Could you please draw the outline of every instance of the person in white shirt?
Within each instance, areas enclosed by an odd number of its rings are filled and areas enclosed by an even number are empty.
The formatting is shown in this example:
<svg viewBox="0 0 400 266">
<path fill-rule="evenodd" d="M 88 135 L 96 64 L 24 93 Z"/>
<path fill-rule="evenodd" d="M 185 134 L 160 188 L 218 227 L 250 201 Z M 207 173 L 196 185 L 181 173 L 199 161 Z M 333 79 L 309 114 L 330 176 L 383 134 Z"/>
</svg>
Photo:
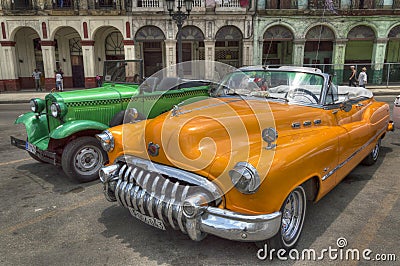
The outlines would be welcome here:
<svg viewBox="0 0 400 266">
<path fill-rule="evenodd" d="M 366 69 L 367 71 L 366 67 L 363 67 L 361 72 L 360 73 L 358 78 L 359 84 L 360 87 L 364 87 L 364 89 L 367 83 L 367 76 Z"/>
<path fill-rule="evenodd" d="M 60 72 L 57 72 L 55 76 L 56 82 L 56 89 L 60 91 L 63 91 L 62 80 L 62 76 Z"/>
</svg>

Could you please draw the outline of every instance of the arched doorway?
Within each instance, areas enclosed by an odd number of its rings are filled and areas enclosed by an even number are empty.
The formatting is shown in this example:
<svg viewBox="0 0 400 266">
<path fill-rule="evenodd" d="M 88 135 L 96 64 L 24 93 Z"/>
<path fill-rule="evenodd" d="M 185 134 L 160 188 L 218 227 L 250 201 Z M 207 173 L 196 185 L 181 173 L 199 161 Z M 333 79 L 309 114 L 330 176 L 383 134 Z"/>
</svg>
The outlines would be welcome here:
<svg viewBox="0 0 400 266">
<path fill-rule="evenodd" d="M 122 34 L 118 31 L 114 31 L 110 33 L 109 33 L 105 40 L 105 50 L 106 60 L 124 60 L 125 58 L 124 49 L 123 38 Z"/>
<path fill-rule="evenodd" d="M 291 31 L 287 28 L 283 26 L 273 26 L 266 30 L 263 36 L 263 45 L 262 60 L 262 64 L 266 65 L 275 64 L 292 64 L 293 39 L 293 35 Z"/>
<path fill-rule="evenodd" d="M 84 66 L 83 61 L 83 57 L 81 43 L 81 37 L 75 29 L 71 27 L 63 27 L 58 29 L 54 37 L 55 41 L 55 59 L 56 65 L 54 70 L 62 69 L 63 75 L 63 84 L 64 88 L 80 88 L 85 87 Z"/>
<path fill-rule="evenodd" d="M 215 51 L 215 61 L 221 62 L 235 67 L 241 67 L 242 63 L 242 44 L 243 36 L 240 30 L 233 26 L 225 26 L 220 28 L 216 34 Z"/>
<path fill-rule="evenodd" d="M 393 27 L 390 31 L 388 35 L 389 40 L 386 47 L 385 62 L 390 64 L 384 64 L 383 79 L 384 82 L 398 82 L 400 79 L 400 25 Z"/>
<path fill-rule="evenodd" d="M 304 64 L 306 67 L 309 63 L 310 66 L 320 68 L 324 72 L 331 73 L 331 68 L 333 49 L 333 42 L 335 38 L 334 32 L 329 28 L 323 25 L 319 25 L 312 28 L 308 31 L 306 35 L 306 39 L 304 55 Z"/>
<path fill-rule="evenodd" d="M 155 26 L 144 26 L 138 30 L 135 36 L 135 41 L 139 46 L 141 58 L 143 59 L 144 63 L 144 75 L 148 77 L 158 71 L 162 69 L 163 65 L 163 45 L 165 38 L 165 36 L 161 29 Z"/>
<path fill-rule="evenodd" d="M 38 69 L 42 73 L 41 78 L 41 87 L 44 87 L 44 66 L 40 38 L 39 34 L 31 28 L 27 27 L 24 27 L 19 29 L 16 33 L 14 38 L 15 42 L 15 56 L 16 74 L 18 77 L 18 85 L 19 89 L 30 89 L 35 88 L 34 80 L 32 78 L 32 73 L 34 69 Z"/>
<path fill-rule="evenodd" d="M 70 39 L 69 40 L 70 56 L 71 60 L 72 80 L 72 86 L 76 88 L 77 87 L 85 87 L 84 66 L 83 62 L 83 58 L 81 42 L 81 38 L 75 37 Z"/>
<path fill-rule="evenodd" d="M 204 35 L 202 31 L 198 27 L 194 26 L 186 26 L 182 28 L 182 62 L 190 61 L 195 60 L 205 60 L 204 39 Z M 192 64 L 188 64 L 184 69 L 184 75 L 192 75 L 192 71 L 198 71 L 191 69 Z M 177 45 L 177 59 L 178 57 L 178 43 Z M 196 65 L 198 64 L 193 64 Z"/>
<path fill-rule="evenodd" d="M 355 65 L 358 74 L 362 67 L 367 67 L 368 80 L 374 80 L 373 73 L 371 66 L 375 36 L 374 30 L 367 26 L 362 25 L 354 27 L 350 30 L 347 36 L 348 41 L 346 46 L 345 59 L 345 67 L 343 75 L 343 82 L 347 84 L 351 71 L 349 68 L 350 65 Z"/>
</svg>

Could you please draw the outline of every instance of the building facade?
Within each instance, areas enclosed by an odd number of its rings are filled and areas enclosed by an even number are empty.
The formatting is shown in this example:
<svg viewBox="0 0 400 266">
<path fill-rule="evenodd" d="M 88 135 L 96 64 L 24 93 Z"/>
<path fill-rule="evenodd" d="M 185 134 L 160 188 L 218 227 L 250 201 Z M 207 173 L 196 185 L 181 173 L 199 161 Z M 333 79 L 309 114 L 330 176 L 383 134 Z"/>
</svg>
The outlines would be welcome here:
<svg viewBox="0 0 400 266">
<path fill-rule="evenodd" d="M 95 75 L 102 74 L 103 60 L 122 59 L 135 59 L 140 58 L 144 60 L 144 75 L 149 76 L 160 69 L 176 63 L 177 59 L 177 26 L 168 13 L 164 0 L 105 1 L 89 0 L 55 2 L 50 0 L 39 0 L 35 2 L 28 0 L 2 0 L 0 24 L 2 33 L 0 42 L 1 46 L 0 61 L 8 63 L 0 65 L 0 90 L 17 90 L 33 87 L 32 71 L 37 67 L 44 75 L 44 88 L 49 89 L 54 88 L 54 71 L 61 68 L 64 73 L 64 87 L 95 87 Z M 254 3 L 251 7 L 248 1 L 233 0 L 228 3 L 213 3 L 206 6 L 204 0 L 194 0 L 192 12 L 182 28 L 183 48 L 183 61 L 192 60 L 218 60 L 237 66 L 252 64 L 253 27 Z M 32 9 L 26 11 L 27 6 Z"/>
<path fill-rule="evenodd" d="M 311 66 L 315 66 L 333 74 L 339 84 L 346 84 L 350 72 L 349 65 L 355 65 L 360 67 L 367 66 L 370 83 L 375 84 L 382 84 L 387 82 L 389 73 L 391 80 L 400 84 L 400 0 L 380 0 L 376 1 L 364 0 L 299 0 L 295 1 L 287 0 L 259 0 L 257 6 L 257 18 L 255 22 L 254 45 L 254 64 L 287 64 Z"/>
<path fill-rule="evenodd" d="M 182 29 L 183 47 L 182 51 L 183 61 L 194 60 L 208 60 L 221 62 L 238 67 L 255 64 L 277 64 L 314 65 L 334 74 L 339 83 L 346 80 L 348 64 L 369 65 L 369 76 L 377 85 L 385 81 L 385 67 L 392 62 L 390 73 L 395 73 L 400 62 L 400 0 L 359 1 L 351 0 L 257 0 L 194 0 L 192 10 Z M 64 73 L 64 87 L 94 87 L 96 74 L 102 75 L 104 60 L 121 59 L 144 59 L 144 76 L 149 76 L 161 69 L 177 63 L 177 25 L 169 15 L 163 0 L 28 0 L 0 0 L 0 24 L 1 28 L 0 43 L 0 91 L 8 91 L 34 88 L 32 73 L 36 67 L 43 73 L 42 85 L 48 90 L 55 87 L 54 71 L 61 69 Z"/>
</svg>

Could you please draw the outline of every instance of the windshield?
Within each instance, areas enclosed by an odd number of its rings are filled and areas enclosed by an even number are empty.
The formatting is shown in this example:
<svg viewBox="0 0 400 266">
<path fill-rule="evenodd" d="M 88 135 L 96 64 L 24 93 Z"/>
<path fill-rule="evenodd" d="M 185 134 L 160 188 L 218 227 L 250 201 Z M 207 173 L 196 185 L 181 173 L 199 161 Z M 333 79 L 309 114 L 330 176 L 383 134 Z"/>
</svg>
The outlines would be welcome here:
<svg viewBox="0 0 400 266">
<path fill-rule="evenodd" d="M 267 70 L 248 71 L 240 72 L 242 71 L 233 72 L 225 76 L 215 93 L 217 97 L 232 95 L 237 95 L 249 97 L 266 97 L 282 99 L 289 101 L 309 103 L 319 103 L 322 92 L 324 81 L 323 75 L 318 74 L 288 71 L 273 71 L 266 69 Z"/>
<path fill-rule="evenodd" d="M 104 78 L 103 76 L 105 82 L 130 83 L 134 83 L 139 84 L 143 80 L 142 75 L 142 60 L 109 60 L 104 62 Z"/>
</svg>

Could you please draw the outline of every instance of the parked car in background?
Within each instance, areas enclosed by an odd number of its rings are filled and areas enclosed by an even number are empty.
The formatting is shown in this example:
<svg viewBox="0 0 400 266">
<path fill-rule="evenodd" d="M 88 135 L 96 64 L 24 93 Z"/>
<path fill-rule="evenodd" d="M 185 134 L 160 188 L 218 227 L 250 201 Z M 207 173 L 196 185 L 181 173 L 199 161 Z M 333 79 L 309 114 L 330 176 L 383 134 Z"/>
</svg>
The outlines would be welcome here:
<svg viewBox="0 0 400 266">
<path fill-rule="evenodd" d="M 371 92 L 363 88 L 339 87 L 333 84 L 331 76 L 313 68 L 256 66 L 243 68 L 227 75 L 213 92 L 213 97 L 174 109 L 155 118 L 140 122 L 125 124 L 108 129 L 98 136 L 108 153 L 110 164 L 102 168 L 99 173 L 107 200 L 114 201 L 129 209 L 133 216 L 148 224 L 163 230 L 168 226 L 188 234 L 192 240 L 200 240 L 209 234 L 232 240 L 268 243 L 269 248 L 283 248 L 289 250 L 295 246 L 301 234 L 306 212 L 307 200 L 318 201 L 331 190 L 351 171 L 360 163 L 372 166 L 378 159 L 381 142 L 387 132 L 393 130 L 388 104 L 376 101 Z"/>
<path fill-rule="evenodd" d="M 208 82 L 203 81 L 187 82 L 180 86 L 169 87 L 165 86 L 174 81 L 169 78 L 165 78 L 161 80 L 145 80 L 139 90 L 139 85 L 143 81 L 142 60 L 105 61 L 102 87 L 89 89 L 46 94 L 45 99 L 35 98 L 30 101 L 31 111 L 22 115 L 16 119 L 15 124 L 25 124 L 27 135 L 26 139 L 18 139 L 11 136 L 11 144 L 27 151 L 29 155 L 39 162 L 44 162 L 56 165 L 61 165 L 66 175 L 71 178 L 84 183 L 98 178 L 98 172 L 102 165 L 108 161 L 106 152 L 101 148 L 100 143 L 94 136 L 110 126 L 115 126 L 122 123 L 125 112 L 130 102 L 137 112 L 136 117 L 140 119 L 152 118 L 171 109 L 175 105 L 192 97 L 208 95 Z"/>
<path fill-rule="evenodd" d="M 397 128 L 400 128 L 400 95 L 398 96 L 397 96 L 394 102 L 393 112 L 392 113 L 392 117 L 394 122 L 394 126 Z"/>
</svg>

